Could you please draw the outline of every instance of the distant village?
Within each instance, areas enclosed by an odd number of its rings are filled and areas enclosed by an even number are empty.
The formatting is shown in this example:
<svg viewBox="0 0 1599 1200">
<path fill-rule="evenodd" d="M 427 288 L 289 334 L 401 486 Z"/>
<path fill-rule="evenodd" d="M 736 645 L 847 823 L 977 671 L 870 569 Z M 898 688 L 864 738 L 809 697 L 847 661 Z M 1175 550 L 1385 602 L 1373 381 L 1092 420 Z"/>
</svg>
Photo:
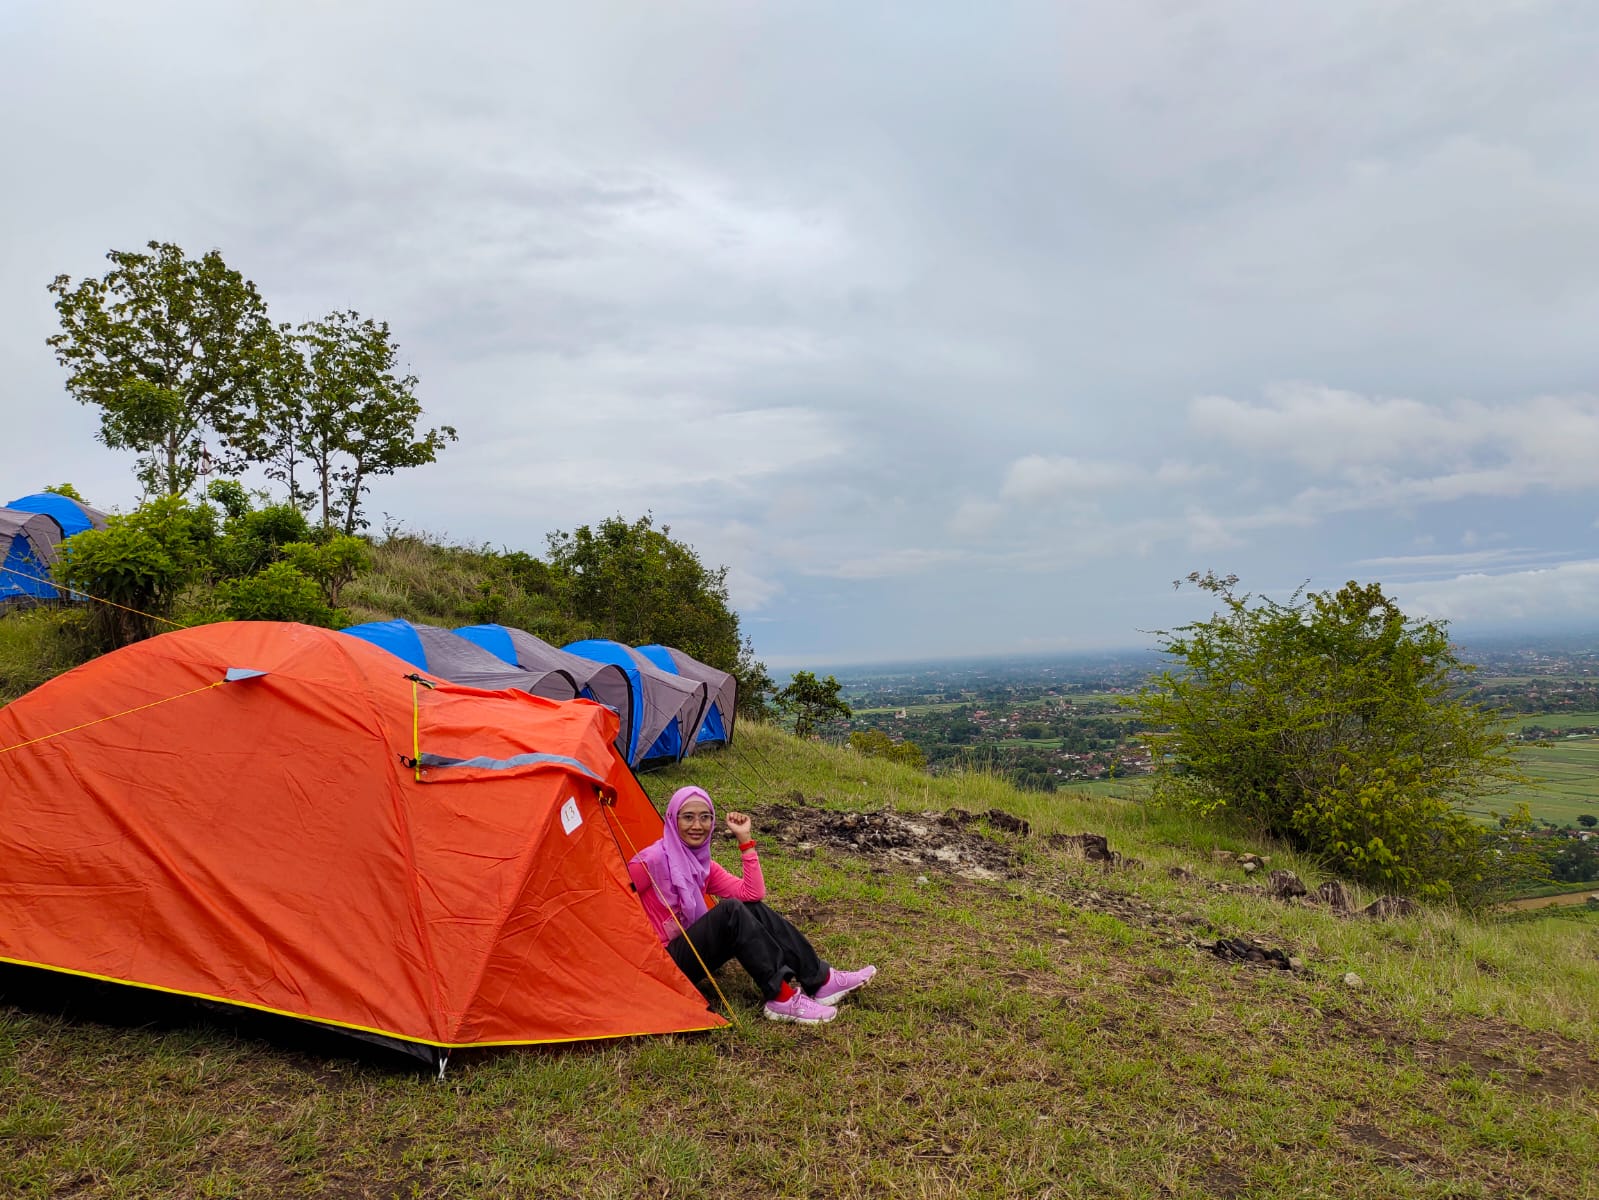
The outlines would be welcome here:
<svg viewBox="0 0 1599 1200">
<path fill-rule="evenodd" d="M 1132 653 L 1057 659 L 916 664 L 897 668 L 854 668 L 835 672 L 855 715 L 827 726 L 826 736 L 844 742 L 852 732 L 872 730 L 917 747 L 931 770 L 984 767 L 1000 771 L 1022 786 L 1044 791 L 1082 782 L 1146 776 L 1154 766 L 1139 720 L 1124 704 L 1162 664 L 1154 653 Z M 1477 701 L 1512 716 L 1550 715 L 1548 724 L 1524 718 L 1516 735 L 1528 743 L 1599 735 L 1599 643 L 1553 641 L 1521 645 L 1488 643 L 1463 648 L 1478 669 L 1460 683 Z"/>
</svg>

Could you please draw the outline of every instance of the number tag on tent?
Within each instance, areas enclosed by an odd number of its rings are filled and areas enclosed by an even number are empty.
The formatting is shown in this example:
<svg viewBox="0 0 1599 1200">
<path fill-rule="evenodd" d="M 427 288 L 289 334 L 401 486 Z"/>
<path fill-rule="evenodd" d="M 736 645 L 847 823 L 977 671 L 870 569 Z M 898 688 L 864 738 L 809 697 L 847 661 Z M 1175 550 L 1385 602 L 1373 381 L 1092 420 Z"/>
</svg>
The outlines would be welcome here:
<svg viewBox="0 0 1599 1200">
<path fill-rule="evenodd" d="M 582 824 L 582 820 L 575 797 L 569 797 L 563 804 L 560 810 L 561 822 L 565 833 L 570 835 Z"/>
</svg>

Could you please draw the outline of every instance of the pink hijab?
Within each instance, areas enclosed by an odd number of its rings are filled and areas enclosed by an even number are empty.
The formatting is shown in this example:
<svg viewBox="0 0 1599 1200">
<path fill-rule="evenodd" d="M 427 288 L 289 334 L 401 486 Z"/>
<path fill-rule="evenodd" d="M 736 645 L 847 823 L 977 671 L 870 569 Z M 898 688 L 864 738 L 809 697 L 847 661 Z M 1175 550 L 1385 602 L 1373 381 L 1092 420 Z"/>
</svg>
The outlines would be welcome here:
<svg viewBox="0 0 1599 1200">
<path fill-rule="evenodd" d="M 690 848 L 681 841 L 677 823 L 678 814 L 685 803 L 695 799 L 703 800 L 710 809 L 714 828 L 716 814 L 714 804 L 706 791 L 696 786 L 687 786 L 676 790 L 665 812 L 663 837 L 642 850 L 635 857 L 646 867 L 661 899 L 676 912 L 686 927 L 707 912 L 704 893 L 711 862 L 710 837 L 699 848 Z"/>
</svg>

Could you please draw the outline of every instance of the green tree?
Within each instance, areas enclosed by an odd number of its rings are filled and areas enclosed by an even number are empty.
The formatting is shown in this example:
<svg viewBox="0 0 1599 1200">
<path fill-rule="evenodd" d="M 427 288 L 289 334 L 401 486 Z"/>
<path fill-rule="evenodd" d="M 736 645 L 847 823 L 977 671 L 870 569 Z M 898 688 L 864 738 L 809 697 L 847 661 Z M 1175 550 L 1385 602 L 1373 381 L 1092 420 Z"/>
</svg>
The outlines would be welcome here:
<svg viewBox="0 0 1599 1200">
<path fill-rule="evenodd" d="M 740 649 L 738 618 L 729 605 L 725 568 L 708 569 L 692 547 L 670 536 L 670 526 L 655 527 L 649 513 L 630 523 L 618 514 L 593 526 L 584 525 L 571 532 L 557 531 L 548 535 L 549 562 L 568 608 L 598 636 L 633 645 L 657 642 L 675 647 L 719 669 L 732 670 Z"/>
<path fill-rule="evenodd" d="M 1474 897 L 1492 865 L 1480 831 L 1459 809 L 1519 777 L 1509 741 L 1495 716 L 1457 697 L 1458 680 L 1470 668 L 1457 657 L 1440 622 L 1410 620 L 1377 584 L 1350 583 L 1336 592 L 1297 594 L 1286 604 L 1235 593 L 1237 579 L 1195 574 L 1189 580 L 1219 598 L 1222 608 L 1210 618 L 1160 633 L 1162 652 L 1173 662 L 1132 701 L 1150 726 L 1160 791 L 1206 814 L 1224 812 L 1324 858 L 1330 866 L 1381 887 L 1435 897 Z"/>
<path fill-rule="evenodd" d="M 342 589 L 371 565 L 371 554 L 367 543 L 359 537 L 339 535 L 320 543 L 291 543 L 281 546 L 284 559 L 320 587 L 329 610 L 337 608 Z"/>
<path fill-rule="evenodd" d="M 339 526 L 347 536 L 366 524 L 360 505 L 373 477 L 433 462 L 444 445 L 458 439 L 455 428 L 445 425 L 419 433 L 418 426 L 423 410 L 415 395 L 416 377 L 396 374 L 397 353 L 387 325 L 345 310 L 302 326 L 289 346 L 279 342 L 268 387 L 252 427 L 252 448 L 289 486 L 292 500 L 300 499 L 296 470 L 303 463 L 316 480 L 323 526 Z"/>
<path fill-rule="evenodd" d="M 50 284 L 62 330 L 46 339 L 68 374 L 67 389 L 78 401 L 101 408 L 100 440 L 110 448 L 138 451 L 137 475 L 149 494 L 181 495 L 207 470 L 207 437 L 215 437 L 225 468 L 237 465 L 238 454 L 233 439 L 243 414 L 255 408 L 272 334 L 264 303 L 254 285 L 228 266 L 216 250 L 193 261 L 176 245 L 151 241 L 147 253 L 112 250 L 106 256 L 114 266 L 102 277 L 77 281 L 61 274 Z"/>
<path fill-rule="evenodd" d="M 1578 824 L 1587 829 L 1593 829 L 1599 822 L 1599 818 L 1591 814 L 1582 814 L 1577 817 Z"/>
<path fill-rule="evenodd" d="M 1591 841 L 1586 842 L 1574 839 L 1562 841 L 1556 845 L 1548 860 L 1553 877 L 1563 882 L 1591 882 L 1599 878 L 1599 847 Z"/>
<path fill-rule="evenodd" d="M 779 710 L 794 717 L 796 735 L 807 738 L 814 732 L 817 725 L 834 718 L 847 719 L 852 716 L 852 709 L 840 696 L 841 684 L 831 675 L 820 681 L 812 672 L 800 671 L 794 674 L 789 684 L 776 694 L 776 703 Z"/>
<path fill-rule="evenodd" d="M 261 465 L 267 477 L 285 485 L 288 502 L 300 510 L 311 510 L 319 496 L 306 485 L 309 467 L 305 445 L 309 437 L 308 422 L 311 385 L 310 372 L 293 329 L 287 323 L 274 329 L 266 349 L 264 369 L 254 408 L 241 417 L 235 439 L 250 461 Z M 325 513 L 331 506 L 331 478 Z"/>
<path fill-rule="evenodd" d="M 764 664 L 756 658 L 752 642 L 740 635 L 739 619 L 729 602 L 726 567 L 708 568 L 692 547 L 672 537 L 669 525 L 655 526 L 651 513 L 630 522 L 618 514 L 595 525 L 548 534 L 548 567 L 535 572 L 536 560 L 519 567 L 525 587 L 552 599 L 591 635 L 634 645 L 657 643 L 671 646 L 737 678 L 739 713 L 760 718 L 768 715 L 773 684 Z"/>
</svg>

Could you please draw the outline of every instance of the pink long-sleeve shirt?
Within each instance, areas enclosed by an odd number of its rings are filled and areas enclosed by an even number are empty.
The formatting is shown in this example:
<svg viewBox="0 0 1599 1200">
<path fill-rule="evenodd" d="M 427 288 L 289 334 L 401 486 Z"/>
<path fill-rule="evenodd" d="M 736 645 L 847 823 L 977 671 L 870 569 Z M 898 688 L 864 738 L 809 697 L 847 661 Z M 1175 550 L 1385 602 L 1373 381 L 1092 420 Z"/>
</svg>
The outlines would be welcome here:
<svg viewBox="0 0 1599 1200">
<path fill-rule="evenodd" d="M 735 875 L 714 861 L 710 864 L 705 891 L 712 896 L 743 901 L 759 901 L 765 897 L 764 879 L 756 849 L 752 846 L 741 852 L 742 877 Z M 671 911 L 658 894 L 647 870 L 636 856 L 627 863 L 629 875 L 640 897 L 645 912 L 663 945 L 669 944 L 681 931 Z"/>
</svg>

